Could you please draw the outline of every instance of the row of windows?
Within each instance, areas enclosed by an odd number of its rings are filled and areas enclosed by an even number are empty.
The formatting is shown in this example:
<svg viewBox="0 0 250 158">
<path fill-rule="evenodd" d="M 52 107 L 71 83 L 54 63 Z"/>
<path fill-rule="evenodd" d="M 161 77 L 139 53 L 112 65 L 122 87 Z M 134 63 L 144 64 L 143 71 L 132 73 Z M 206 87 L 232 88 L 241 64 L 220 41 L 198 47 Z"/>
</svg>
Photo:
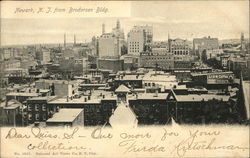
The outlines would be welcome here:
<svg viewBox="0 0 250 158">
<path fill-rule="evenodd" d="M 139 48 L 130 48 L 130 50 L 139 50 Z"/>
<path fill-rule="evenodd" d="M 144 58 L 147 60 L 160 60 L 171 59 L 171 57 L 164 57 L 160 58 Z"/>
<path fill-rule="evenodd" d="M 133 48 L 133 49 L 138 48 L 139 50 L 139 45 L 133 45 L 131 46 L 130 44 L 130 49 Z"/>
<path fill-rule="evenodd" d="M 164 62 L 157 62 L 158 66 L 161 67 L 169 67 L 169 68 L 173 66 L 173 64 Z M 156 66 L 156 62 L 147 62 L 143 64 L 146 66 L 155 67 Z"/>
<path fill-rule="evenodd" d="M 128 42 L 131 44 L 139 44 L 139 42 Z"/>
<path fill-rule="evenodd" d="M 139 53 L 141 51 L 137 50 L 130 50 L 130 52 L 138 52 Z"/>
<path fill-rule="evenodd" d="M 35 110 L 35 111 L 39 111 L 39 107 L 41 106 L 43 111 L 46 111 L 47 110 L 46 105 L 46 104 L 41 105 L 37 104 L 36 103 L 34 107 Z M 28 111 L 32 111 L 32 107 L 33 107 L 32 105 L 28 105 Z"/>
<path fill-rule="evenodd" d="M 177 55 L 188 55 L 188 52 L 187 51 L 185 52 L 174 51 L 174 54 Z"/>
<path fill-rule="evenodd" d="M 35 114 L 35 120 L 38 121 L 40 120 L 40 115 L 39 114 Z M 33 118 L 32 114 L 29 114 L 28 117 L 29 120 L 31 121 Z M 43 114 L 42 116 L 42 120 L 46 121 L 46 114 Z"/>
<path fill-rule="evenodd" d="M 183 58 L 181 57 L 174 57 L 174 60 L 183 60 Z"/>
<path fill-rule="evenodd" d="M 170 48 L 175 49 L 189 49 L 189 47 L 183 47 L 173 46 Z"/>
</svg>

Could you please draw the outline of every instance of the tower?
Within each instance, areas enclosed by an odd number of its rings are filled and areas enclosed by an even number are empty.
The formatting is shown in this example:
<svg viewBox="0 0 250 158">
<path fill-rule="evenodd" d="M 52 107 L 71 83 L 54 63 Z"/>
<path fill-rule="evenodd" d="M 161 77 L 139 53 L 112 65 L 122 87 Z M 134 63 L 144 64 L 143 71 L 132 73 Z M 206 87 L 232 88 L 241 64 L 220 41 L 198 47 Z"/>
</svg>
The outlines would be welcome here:
<svg viewBox="0 0 250 158">
<path fill-rule="evenodd" d="M 64 48 L 66 48 L 66 34 L 64 34 Z"/>
<path fill-rule="evenodd" d="M 171 49 L 171 43 L 170 34 L 168 32 L 168 42 L 169 52 L 173 51 Z"/>
<path fill-rule="evenodd" d="M 102 27 L 102 34 L 106 33 L 105 32 L 105 24 L 103 22 Z"/>
<path fill-rule="evenodd" d="M 116 28 L 119 29 L 120 29 L 120 23 L 119 18 L 117 21 Z"/>
<path fill-rule="evenodd" d="M 244 33 L 241 33 L 241 50 L 245 50 L 245 44 L 244 37 Z"/>
</svg>

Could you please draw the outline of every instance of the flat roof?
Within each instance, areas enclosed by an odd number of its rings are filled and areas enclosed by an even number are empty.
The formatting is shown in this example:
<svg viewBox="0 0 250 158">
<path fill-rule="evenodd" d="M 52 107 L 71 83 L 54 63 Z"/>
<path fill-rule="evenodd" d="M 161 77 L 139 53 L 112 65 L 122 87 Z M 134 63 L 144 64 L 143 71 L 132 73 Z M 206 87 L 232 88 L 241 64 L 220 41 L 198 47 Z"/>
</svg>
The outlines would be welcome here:
<svg viewBox="0 0 250 158">
<path fill-rule="evenodd" d="M 34 93 L 20 92 L 11 92 L 5 95 L 8 96 L 35 96 L 33 97 L 38 96 L 38 93 Z"/>
<path fill-rule="evenodd" d="M 101 99 L 92 99 L 88 100 L 85 102 L 84 98 L 75 99 L 75 98 L 71 100 L 69 97 L 68 102 L 66 96 L 65 98 L 60 98 L 50 101 L 49 100 L 49 104 L 99 104 L 101 101 Z"/>
<path fill-rule="evenodd" d="M 209 94 L 200 94 L 202 95 L 196 94 L 191 94 L 187 95 L 176 95 L 176 98 L 178 102 L 198 102 L 211 100 L 215 99 L 217 100 L 228 101 L 230 97 L 229 95 L 225 95 Z"/>
<path fill-rule="evenodd" d="M 49 119 L 45 122 L 73 122 L 75 119 L 84 109 L 74 108 L 76 109 L 70 108 L 66 108 L 64 109 L 60 109 L 59 112 L 55 113 L 52 118 Z"/>
<path fill-rule="evenodd" d="M 143 81 L 157 81 L 172 82 L 177 82 L 176 76 L 175 75 L 165 74 L 146 74 L 143 79 Z"/>
<path fill-rule="evenodd" d="M 3 108 L 8 110 L 11 109 L 15 109 L 21 106 L 20 104 L 13 104 L 10 106 L 5 107 Z"/>
<path fill-rule="evenodd" d="M 168 95 L 168 93 L 157 93 L 159 94 L 153 93 L 139 93 L 136 98 L 136 95 L 131 95 L 127 98 L 130 100 L 166 100 L 166 99 Z"/>
<path fill-rule="evenodd" d="M 225 72 L 216 72 L 202 73 L 191 73 L 192 76 L 201 76 L 205 75 L 218 74 L 233 74 L 233 72 L 229 71 Z"/>
<path fill-rule="evenodd" d="M 45 96 L 43 97 L 34 97 L 27 100 L 50 100 L 56 98 L 58 96 Z"/>
<path fill-rule="evenodd" d="M 130 74 L 126 74 L 126 75 L 115 78 L 115 80 L 142 80 L 144 76 L 145 75 L 141 75 L 137 74 L 139 75 Z"/>
</svg>

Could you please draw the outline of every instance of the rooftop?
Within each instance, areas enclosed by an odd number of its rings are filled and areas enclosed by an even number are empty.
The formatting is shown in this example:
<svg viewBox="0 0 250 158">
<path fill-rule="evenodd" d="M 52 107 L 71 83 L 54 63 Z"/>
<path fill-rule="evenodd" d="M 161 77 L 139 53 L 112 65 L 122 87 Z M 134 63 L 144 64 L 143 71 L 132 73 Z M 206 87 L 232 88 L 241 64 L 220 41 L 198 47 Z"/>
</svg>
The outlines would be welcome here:
<svg viewBox="0 0 250 158">
<path fill-rule="evenodd" d="M 176 77 L 175 75 L 165 74 L 146 74 L 143 79 L 145 82 L 145 80 L 150 81 L 157 81 L 172 82 L 177 82 Z"/>
<path fill-rule="evenodd" d="M 13 109 L 17 109 L 16 108 L 20 107 L 20 104 L 13 104 L 13 105 L 5 107 L 3 108 L 7 110 Z"/>
<path fill-rule="evenodd" d="M 114 79 L 117 80 L 142 80 L 143 79 L 143 75 L 122 75 L 119 77 Z"/>
<path fill-rule="evenodd" d="M 133 95 L 129 96 L 129 100 L 135 100 L 133 99 L 144 100 L 166 100 L 166 99 L 168 95 L 168 93 L 157 93 L 159 94 L 155 93 L 140 93 L 136 96 L 137 95 Z"/>
<path fill-rule="evenodd" d="M 55 96 L 47 96 L 43 97 L 34 97 L 27 100 L 51 100 L 57 97 Z"/>
<path fill-rule="evenodd" d="M 30 97 L 28 96 L 32 97 L 35 97 L 39 95 L 38 93 L 34 93 L 22 92 L 11 92 L 5 95 L 8 96 L 25 96 Z"/>
<path fill-rule="evenodd" d="M 196 102 L 207 101 L 215 99 L 218 100 L 225 101 L 223 102 L 229 101 L 230 96 L 228 95 L 224 95 L 208 94 L 200 94 L 202 95 L 194 94 L 191 94 L 187 95 L 176 95 L 176 98 L 178 102 Z"/>
<path fill-rule="evenodd" d="M 66 97 L 64 98 L 60 98 L 50 101 L 49 100 L 49 104 L 98 104 L 102 101 L 99 99 L 92 99 L 88 100 L 88 98 L 86 102 L 84 99 L 84 97 L 80 98 L 78 98 L 70 99 L 69 97 L 68 101 Z"/>
<path fill-rule="evenodd" d="M 124 85 L 120 85 L 115 91 L 116 93 L 119 92 L 126 93 L 130 92 L 130 89 Z"/>
<path fill-rule="evenodd" d="M 75 119 L 84 109 L 77 109 L 79 108 L 75 109 L 68 108 L 66 109 L 60 109 L 59 112 L 54 114 L 52 118 L 49 119 L 45 122 L 73 122 Z"/>
<path fill-rule="evenodd" d="M 229 71 L 225 72 L 219 71 L 218 72 L 214 72 L 202 73 L 191 73 L 192 76 L 201 76 L 206 75 L 219 74 L 233 74 L 233 72 Z"/>
</svg>

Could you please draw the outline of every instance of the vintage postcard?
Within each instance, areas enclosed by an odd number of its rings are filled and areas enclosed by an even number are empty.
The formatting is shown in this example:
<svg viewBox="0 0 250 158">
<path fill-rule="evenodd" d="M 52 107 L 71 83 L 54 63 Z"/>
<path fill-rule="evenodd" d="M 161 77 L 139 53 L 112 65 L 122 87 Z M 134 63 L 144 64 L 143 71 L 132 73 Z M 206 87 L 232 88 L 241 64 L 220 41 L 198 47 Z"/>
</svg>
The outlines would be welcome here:
<svg viewBox="0 0 250 158">
<path fill-rule="evenodd" d="M 250 51 L 249 28 L 249 0 L 227 1 L 198 1 L 193 1 L 0 1 L 0 23 L 1 27 L 0 44 L 0 158 L 7 158 L 104 158 L 135 157 L 139 158 L 150 157 L 158 157 L 162 158 L 171 157 L 249 157 L 250 97 Z"/>
</svg>

